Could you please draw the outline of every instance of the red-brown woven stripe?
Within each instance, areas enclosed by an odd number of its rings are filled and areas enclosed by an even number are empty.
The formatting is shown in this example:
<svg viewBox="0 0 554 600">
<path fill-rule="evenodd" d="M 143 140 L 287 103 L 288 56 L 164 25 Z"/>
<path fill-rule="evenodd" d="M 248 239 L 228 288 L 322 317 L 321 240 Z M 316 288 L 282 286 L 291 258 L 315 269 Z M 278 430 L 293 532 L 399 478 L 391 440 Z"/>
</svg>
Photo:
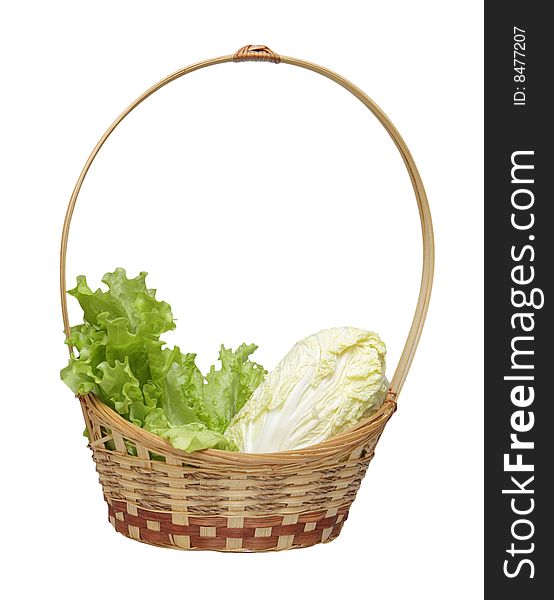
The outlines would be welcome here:
<svg viewBox="0 0 554 600">
<path fill-rule="evenodd" d="M 268 537 L 242 537 L 242 550 L 272 550 L 277 548 L 279 536 L 270 536 Z M 223 537 L 211 537 L 191 536 L 190 540 L 191 548 L 195 548 L 217 550 L 226 550 L 226 539 Z M 166 547 L 171 546 L 176 546 L 169 534 L 146 529 L 141 529 L 140 534 L 140 540 L 154 545 L 158 545 Z M 309 546 L 321 542 L 323 533 L 322 529 L 313 530 L 315 531 L 299 533 L 294 536 L 294 540 L 291 547 Z M 115 520 L 115 530 L 129 538 L 130 536 L 127 523 L 117 520 Z M 331 541 L 339 535 L 345 520 L 335 525 L 326 541 Z"/>
<path fill-rule="evenodd" d="M 172 523 L 172 514 L 145 510 L 137 507 L 133 510 L 137 515 L 129 514 L 127 503 L 115 500 L 107 500 L 110 521 L 119 533 L 152 544 L 166 546 L 177 546 L 172 536 L 189 536 L 191 548 L 222 550 L 228 549 L 228 539 L 241 540 L 241 550 L 268 550 L 277 548 L 280 536 L 294 536 L 288 546 L 293 547 L 312 545 L 321 541 L 326 529 L 329 536 L 323 541 L 329 541 L 338 536 L 348 515 L 348 506 L 343 506 L 336 510 L 336 514 L 326 518 L 326 511 L 316 511 L 297 515 L 297 523 L 283 525 L 283 517 L 244 517 L 244 527 L 229 527 L 227 518 L 221 517 L 189 516 L 187 525 Z M 130 526 L 137 528 L 131 536 Z M 205 528 L 209 528 L 207 535 Z"/>
</svg>

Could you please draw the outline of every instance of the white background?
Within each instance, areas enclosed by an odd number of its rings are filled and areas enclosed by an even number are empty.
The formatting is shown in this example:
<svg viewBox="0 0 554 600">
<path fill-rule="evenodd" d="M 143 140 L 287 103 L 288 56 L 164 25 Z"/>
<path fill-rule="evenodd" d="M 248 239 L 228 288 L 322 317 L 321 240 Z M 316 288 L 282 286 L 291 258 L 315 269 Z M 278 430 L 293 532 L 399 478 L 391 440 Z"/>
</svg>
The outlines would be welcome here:
<svg viewBox="0 0 554 600">
<path fill-rule="evenodd" d="M 2 585 L 10 598 L 188 597 L 299 598 L 374 597 L 384 599 L 464 599 L 481 597 L 482 578 L 482 7 L 480 2 L 292 2 L 66 1 L 3 3 L 0 18 L 3 91 L 1 113 L 2 377 L 2 541 L 9 554 Z M 58 243 L 66 204 L 83 161 L 106 127 L 127 104 L 158 79 L 189 63 L 233 52 L 246 43 L 264 43 L 283 54 L 311 60 L 344 75 L 369 94 L 389 115 L 410 147 L 427 188 L 436 230 L 437 258 L 435 286 L 426 327 L 397 412 L 387 428 L 340 538 L 331 544 L 293 552 L 241 555 L 164 550 L 133 542 L 113 532 L 82 431 L 81 409 L 57 376 L 67 357 L 58 306 Z M 197 354 L 204 369 L 216 358 L 219 344 L 258 343 L 257 359 L 271 369 L 296 340 L 325 327 L 350 325 L 377 330 L 389 347 L 388 374 L 390 379 L 415 307 L 421 258 L 418 216 L 408 177 L 390 139 L 360 102 L 329 80 L 290 65 L 225 64 L 195 73 L 162 90 L 131 115 L 109 140 L 90 173 L 77 206 L 69 247 L 69 284 L 82 272 L 95 287 L 104 272 L 123 265 L 132 276 L 145 269 L 159 297 L 171 302 L 179 327 L 167 340 Z M 80 318 L 72 304 L 72 322 Z"/>
</svg>

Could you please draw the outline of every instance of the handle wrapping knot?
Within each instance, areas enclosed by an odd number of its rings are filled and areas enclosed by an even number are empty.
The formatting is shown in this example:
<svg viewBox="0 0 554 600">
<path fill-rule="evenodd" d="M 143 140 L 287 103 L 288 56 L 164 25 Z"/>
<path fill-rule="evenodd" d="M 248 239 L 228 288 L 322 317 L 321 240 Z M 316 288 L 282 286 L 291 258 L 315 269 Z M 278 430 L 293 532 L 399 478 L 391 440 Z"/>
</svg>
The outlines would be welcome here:
<svg viewBox="0 0 554 600">
<path fill-rule="evenodd" d="M 256 61 L 271 62 L 277 64 L 281 61 L 280 56 L 264 45 L 246 45 L 238 50 L 233 56 L 233 62 Z"/>
</svg>

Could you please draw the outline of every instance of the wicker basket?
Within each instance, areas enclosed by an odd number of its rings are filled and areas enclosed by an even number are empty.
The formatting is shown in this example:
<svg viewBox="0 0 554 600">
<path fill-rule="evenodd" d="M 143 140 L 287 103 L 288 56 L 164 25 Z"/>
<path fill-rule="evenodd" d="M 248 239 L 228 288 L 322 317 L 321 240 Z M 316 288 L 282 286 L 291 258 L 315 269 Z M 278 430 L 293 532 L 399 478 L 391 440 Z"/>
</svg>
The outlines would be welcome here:
<svg viewBox="0 0 554 600">
<path fill-rule="evenodd" d="M 396 403 L 418 343 L 428 306 L 433 276 L 434 251 L 431 218 L 423 185 L 409 150 L 391 122 L 369 97 L 343 77 L 320 66 L 299 59 L 277 55 L 265 46 L 246 46 L 234 54 L 204 61 L 179 70 L 148 89 L 121 114 L 101 138 L 86 162 L 70 199 L 62 235 L 60 270 L 61 301 L 65 332 L 69 334 L 66 294 L 66 253 L 70 223 L 81 186 L 94 159 L 106 140 L 122 120 L 143 101 L 165 85 L 197 69 L 228 62 L 263 61 L 288 64 L 308 69 L 335 81 L 357 97 L 383 125 L 398 148 L 410 175 L 421 218 L 423 238 L 423 270 L 419 298 L 410 331 L 385 402 L 378 412 L 349 431 L 323 443 L 300 450 L 267 454 L 248 454 L 211 450 L 187 454 L 172 447 L 164 440 L 129 423 L 91 394 L 79 398 L 90 437 L 90 446 L 108 507 L 109 520 L 117 531 L 133 539 L 159 546 L 186 549 L 206 549 L 228 551 L 262 551 L 304 547 L 333 540 L 339 535 L 383 429 L 396 408 Z"/>
</svg>

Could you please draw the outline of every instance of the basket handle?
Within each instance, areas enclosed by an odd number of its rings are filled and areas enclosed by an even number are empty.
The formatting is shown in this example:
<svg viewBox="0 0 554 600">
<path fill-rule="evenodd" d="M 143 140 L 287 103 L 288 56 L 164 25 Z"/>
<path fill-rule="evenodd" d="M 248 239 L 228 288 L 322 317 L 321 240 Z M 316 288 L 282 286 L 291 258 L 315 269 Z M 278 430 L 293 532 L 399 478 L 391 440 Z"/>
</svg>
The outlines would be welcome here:
<svg viewBox="0 0 554 600">
<path fill-rule="evenodd" d="M 60 287 L 62 314 L 65 333 L 69 337 L 70 329 L 68 315 L 66 287 L 66 260 L 69 230 L 76 202 L 85 178 L 95 158 L 106 141 L 123 119 L 145 100 L 164 86 L 181 77 L 202 68 L 229 62 L 262 61 L 287 64 L 307 69 L 326 77 L 345 88 L 363 103 L 373 114 L 383 126 L 395 144 L 402 157 L 410 177 L 418 206 L 421 222 L 423 241 L 423 259 L 421 285 L 415 312 L 406 342 L 391 382 L 388 399 L 395 401 L 402 388 L 416 351 L 423 327 L 430 299 L 434 266 L 434 245 L 431 215 L 424 187 L 415 163 L 407 146 L 395 127 L 382 110 L 361 90 L 345 78 L 326 68 L 304 60 L 278 55 L 264 45 L 247 45 L 233 54 L 202 61 L 176 71 L 149 88 L 122 112 L 101 137 L 84 164 L 69 201 L 62 232 L 60 256 Z"/>
</svg>

